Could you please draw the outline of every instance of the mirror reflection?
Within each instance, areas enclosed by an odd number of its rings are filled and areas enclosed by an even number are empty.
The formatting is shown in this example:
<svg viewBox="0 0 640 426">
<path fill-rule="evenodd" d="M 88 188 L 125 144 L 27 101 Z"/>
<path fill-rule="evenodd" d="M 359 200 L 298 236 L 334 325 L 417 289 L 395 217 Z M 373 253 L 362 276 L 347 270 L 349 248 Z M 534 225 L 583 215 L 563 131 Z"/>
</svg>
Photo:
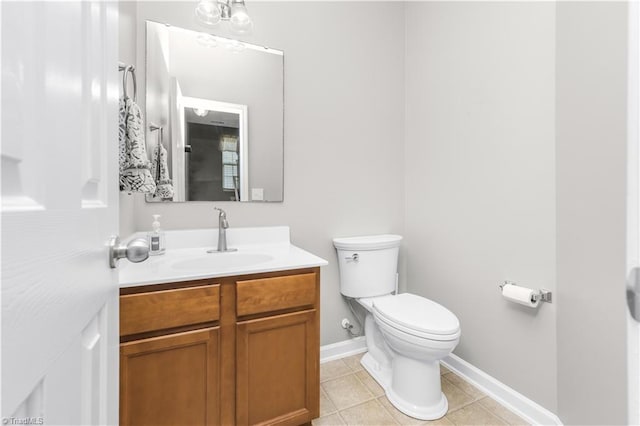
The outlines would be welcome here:
<svg viewBox="0 0 640 426">
<path fill-rule="evenodd" d="M 247 165 L 248 161 L 246 129 L 247 115 L 247 106 L 190 98 L 183 98 L 183 107 L 185 123 L 185 156 L 185 194 L 187 200 L 196 201 L 226 200 L 231 201 L 246 200 L 248 178 Z"/>
<path fill-rule="evenodd" d="M 173 183 L 173 197 L 161 198 L 147 195 L 147 201 L 283 201 L 283 52 L 276 50 L 153 22 L 147 21 L 146 82 L 146 106 L 147 122 L 163 130 L 155 134 L 147 133 L 147 142 L 151 153 L 160 142 L 167 150 L 168 174 Z"/>
</svg>

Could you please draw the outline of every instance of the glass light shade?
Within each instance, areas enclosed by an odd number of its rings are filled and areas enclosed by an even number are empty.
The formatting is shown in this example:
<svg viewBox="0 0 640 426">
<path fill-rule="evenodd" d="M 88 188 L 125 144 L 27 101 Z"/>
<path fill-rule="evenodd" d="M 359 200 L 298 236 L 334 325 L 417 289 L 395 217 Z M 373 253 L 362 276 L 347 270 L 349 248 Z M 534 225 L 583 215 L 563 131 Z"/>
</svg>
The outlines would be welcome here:
<svg viewBox="0 0 640 426">
<path fill-rule="evenodd" d="M 231 10 L 230 25 L 232 30 L 238 33 L 246 33 L 250 31 L 253 27 L 253 23 L 248 13 L 243 1 L 234 1 L 231 6 Z"/>
<path fill-rule="evenodd" d="M 195 15 L 199 22 L 205 25 L 209 26 L 213 26 L 219 23 L 221 19 L 221 14 L 219 6 L 217 0 L 200 0 L 197 5 L 195 11 Z"/>
<path fill-rule="evenodd" d="M 247 46 L 243 43 L 237 40 L 229 40 L 224 46 L 225 48 L 234 53 L 239 53 L 245 50 Z"/>
<path fill-rule="evenodd" d="M 192 108 L 194 113 L 198 116 L 200 117 L 204 117 L 207 116 L 209 111 L 205 109 L 197 108 Z"/>
<path fill-rule="evenodd" d="M 212 48 L 217 47 L 218 43 L 215 37 L 209 34 L 203 33 L 201 33 L 197 35 L 196 39 L 199 44 L 205 47 Z"/>
</svg>

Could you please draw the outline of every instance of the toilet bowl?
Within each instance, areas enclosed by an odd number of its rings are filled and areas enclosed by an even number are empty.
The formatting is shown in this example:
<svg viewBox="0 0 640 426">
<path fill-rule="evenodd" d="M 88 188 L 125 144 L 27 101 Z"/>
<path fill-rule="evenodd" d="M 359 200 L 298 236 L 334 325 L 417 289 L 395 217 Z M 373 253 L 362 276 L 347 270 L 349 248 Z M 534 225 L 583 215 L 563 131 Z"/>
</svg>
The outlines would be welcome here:
<svg viewBox="0 0 640 426">
<path fill-rule="evenodd" d="M 397 258 L 401 237 L 394 235 L 377 236 L 338 238 L 334 239 L 334 244 L 338 252 L 341 278 L 341 292 L 346 296 L 353 298 L 366 309 L 365 326 L 365 336 L 368 350 L 361 362 L 365 368 L 384 389 L 389 401 L 404 414 L 423 420 L 433 420 L 446 415 L 448 402 L 441 389 L 439 361 L 451 353 L 458 343 L 461 331 L 458 319 L 453 313 L 441 305 L 426 298 L 408 293 L 395 295 Z"/>
<path fill-rule="evenodd" d="M 455 315 L 440 305 L 423 297 L 405 293 L 375 301 L 373 305 L 373 316 L 386 342 L 393 353 L 390 384 L 387 393 L 389 400 L 401 411 L 410 416 L 426 420 L 440 418 L 446 414 L 448 407 L 447 400 L 441 390 L 439 361 L 451 353 L 458 343 L 460 335 L 459 323 Z"/>
</svg>

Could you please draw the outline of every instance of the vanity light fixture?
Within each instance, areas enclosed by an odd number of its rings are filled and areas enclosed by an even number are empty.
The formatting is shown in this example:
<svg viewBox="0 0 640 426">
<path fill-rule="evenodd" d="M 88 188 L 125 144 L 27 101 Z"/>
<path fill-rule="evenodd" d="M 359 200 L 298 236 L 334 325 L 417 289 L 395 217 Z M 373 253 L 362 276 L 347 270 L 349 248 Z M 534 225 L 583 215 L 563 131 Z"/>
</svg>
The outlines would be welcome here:
<svg viewBox="0 0 640 426">
<path fill-rule="evenodd" d="M 209 111 L 205 109 L 199 108 L 194 108 L 196 107 L 192 108 L 192 109 L 195 114 L 200 117 L 204 117 L 208 115 Z"/>
<path fill-rule="evenodd" d="M 215 26 L 221 21 L 229 21 L 232 31 L 242 34 L 247 33 L 253 28 L 253 23 L 247 11 L 244 0 L 199 0 L 195 10 L 195 14 L 198 21 L 202 24 L 209 27 Z"/>
</svg>

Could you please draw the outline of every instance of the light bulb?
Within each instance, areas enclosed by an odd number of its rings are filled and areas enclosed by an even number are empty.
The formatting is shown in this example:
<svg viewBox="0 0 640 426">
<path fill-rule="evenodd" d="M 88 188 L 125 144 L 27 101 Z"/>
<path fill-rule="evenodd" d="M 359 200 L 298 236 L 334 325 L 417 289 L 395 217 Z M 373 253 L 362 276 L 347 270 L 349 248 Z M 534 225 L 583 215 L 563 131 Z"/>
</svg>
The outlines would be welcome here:
<svg viewBox="0 0 640 426">
<path fill-rule="evenodd" d="M 205 25 L 209 26 L 213 26 L 219 23 L 221 19 L 221 13 L 218 4 L 217 0 L 200 0 L 197 5 L 195 10 L 195 14 L 199 22 Z"/>
<path fill-rule="evenodd" d="M 240 33 L 245 33 L 250 32 L 253 26 L 253 23 L 247 11 L 244 1 L 233 1 L 231 8 L 230 26 L 235 32 Z"/>
</svg>

